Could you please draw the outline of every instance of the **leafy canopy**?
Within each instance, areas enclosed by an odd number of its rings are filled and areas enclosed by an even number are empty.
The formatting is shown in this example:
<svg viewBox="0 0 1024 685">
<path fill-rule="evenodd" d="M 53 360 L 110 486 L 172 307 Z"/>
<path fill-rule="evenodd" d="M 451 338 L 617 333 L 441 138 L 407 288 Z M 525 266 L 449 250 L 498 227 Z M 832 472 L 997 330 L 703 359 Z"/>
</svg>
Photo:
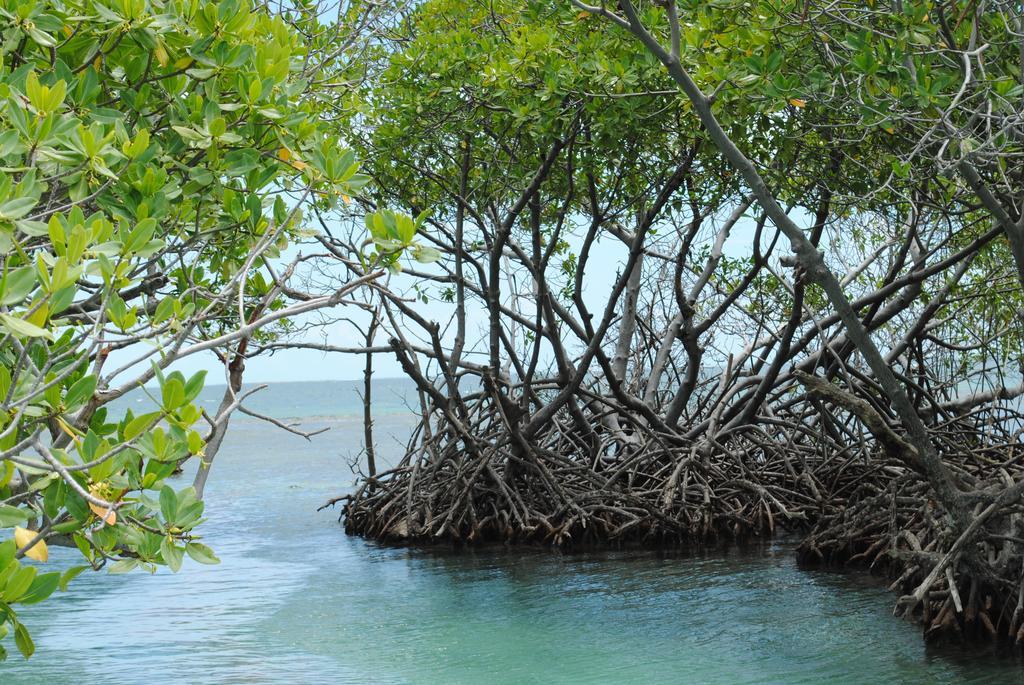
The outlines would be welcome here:
<svg viewBox="0 0 1024 685">
<path fill-rule="evenodd" d="M 0 637 L 13 632 L 17 647 L 27 657 L 35 650 L 15 607 L 43 600 L 86 567 L 120 571 L 166 565 L 177 572 L 186 555 L 201 563 L 217 563 L 213 552 L 197 540 L 204 507 L 190 488 L 176 491 L 165 481 L 184 460 L 204 452 L 196 400 L 204 378 L 163 371 L 183 346 L 231 328 L 236 304 L 227 295 L 245 274 L 248 294 L 241 306 L 268 292 L 272 281 L 258 268 L 300 230 L 302 201 L 328 206 L 358 191 L 367 179 L 357 173 L 355 156 L 323 122 L 322 103 L 301 71 L 308 54 L 295 28 L 318 23 L 318 17 L 295 12 L 288 23 L 247 0 L 0 0 L 3 62 L 0 71 L 0 383 L 0 526 L 17 532 L 0 546 Z M 56 535 L 71 538 L 87 563 L 63 573 L 41 573 L 24 558 L 47 561 L 46 539 Z M 107 402 L 154 378 L 160 387 L 151 393 L 153 409 L 141 414 L 110 409 Z M 118 348 L 141 349 L 154 351 L 141 372 L 114 368 L 107 355 Z"/>
</svg>

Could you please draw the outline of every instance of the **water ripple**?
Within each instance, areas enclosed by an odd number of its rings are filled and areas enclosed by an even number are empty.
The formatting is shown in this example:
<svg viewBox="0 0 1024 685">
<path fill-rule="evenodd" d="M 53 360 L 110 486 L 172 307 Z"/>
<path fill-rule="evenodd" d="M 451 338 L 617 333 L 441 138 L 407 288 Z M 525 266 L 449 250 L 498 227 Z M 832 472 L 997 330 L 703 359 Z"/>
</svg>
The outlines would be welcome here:
<svg viewBox="0 0 1024 685">
<path fill-rule="evenodd" d="M 37 655 L 27 663 L 14 657 L 0 669 L 2 685 L 79 685 L 84 682 L 222 684 L 226 683 L 501 684 L 706 683 L 712 685 L 779 683 L 1024 683 L 1019 665 L 924 647 L 917 629 L 890 616 L 893 597 L 871 579 L 800 571 L 786 543 L 729 552 L 670 556 L 639 552 L 563 555 L 523 550 L 434 553 L 377 546 L 343 536 L 333 513 L 314 510 L 352 478 L 343 456 L 361 436 L 344 421 L 331 421 L 335 429 L 310 443 L 249 422 L 232 432 L 211 473 L 206 540 L 224 560 L 217 568 L 188 563 L 183 574 L 82 575 L 67 593 L 26 610 L 24 618 L 36 635 Z M 71 550 L 54 550 L 52 567 L 73 564 Z M 397 433 L 411 420 L 387 418 L 388 429 Z"/>
</svg>

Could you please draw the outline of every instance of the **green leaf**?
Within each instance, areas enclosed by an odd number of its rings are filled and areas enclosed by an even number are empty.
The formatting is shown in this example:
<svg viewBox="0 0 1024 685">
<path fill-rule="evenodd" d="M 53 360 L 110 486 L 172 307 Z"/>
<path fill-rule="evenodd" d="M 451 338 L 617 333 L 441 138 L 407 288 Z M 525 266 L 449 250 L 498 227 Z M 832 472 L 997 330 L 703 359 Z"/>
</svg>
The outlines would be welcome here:
<svg viewBox="0 0 1024 685">
<path fill-rule="evenodd" d="M 84 571 L 92 567 L 84 565 L 78 565 L 70 568 L 64 572 L 60 579 L 58 586 L 61 592 L 67 591 L 70 582 Z"/>
<path fill-rule="evenodd" d="M 15 541 L 12 538 L 0 543 L 0 569 L 5 569 L 9 563 L 15 559 L 17 548 Z"/>
<path fill-rule="evenodd" d="M 162 398 L 163 408 L 171 413 L 185 402 L 185 387 L 181 380 L 177 378 L 170 378 L 163 384 L 162 391 Z"/>
<path fill-rule="evenodd" d="M 36 567 L 23 565 L 14 572 L 8 579 L 2 593 L 2 597 L 5 602 L 12 603 L 17 601 L 23 597 L 30 587 L 37 573 Z"/>
<path fill-rule="evenodd" d="M 142 249 L 152 238 L 157 227 L 157 222 L 150 217 L 139 222 L 137 226 L 132 231 L 124 247 L 126 253 L 135 253 Z"/>
<path fill-rule="evenodd" d="M 30 515 L 28 511 L 10 505 L 0 504 L 0 527 L 7 528 L 22 524 L 29 519 Z"/>
<path fill-rule="evenodd" d="M 9 200 L 0 205 L 0 219 L 14 220 L 19 219 L 27 215 L 38 202 L 35 198 L 27 197 L 22 197 Z"/>
<path fill-rule="evenodd" d="M 53 333 L 29 322 L 0 312 L 0 324 L 14 335 L 22 337 L 53 339 Z"/>
<path fill-rule="evenodd" d="M 161 300 L 156 309 L 153 319 L 154 323 L 161 323 L 172 317 L 174 310 L 174 304 L 176 300 L 172 297 L 168 296 Z"/>
<path fill-rule="evenodd" d="M 2 292 L 2 303 L 9 306 L 24 301 L 37 285 L 36 270 L 31 267 L 24 267 L 8 272 L 3 281 L 0 281 L 0 292 Z"/>
<path fill-rule="evenodd" d="M 58 587 L 61 580 L 61 574 L 58 572 L 49 572 L 37 576 L 33 581 L 26 594 L 18 601 L 22 604 L 34 604 L 44 600 L 50 596 Z"/>
<path fill-rule="evenodd" d="M 210 548 L 200 543 L 191 542 L 186 545 L 185 550 L 192 559 L 202 564 L 212 565 L 219 564 L 220 560 L 216 557 Z"/>
<path fill-rule="evenodd" d="M 231 151 L 225 155 L 224 162 L 227 167 L 227 174 L 235 176 L 241 176 L 251 171 L 259 166 L 260 160 L 258 152 L 252 149 L 242 149 Z"/>
<path fill-rule="evenodd" d="M 128 558 L 119 560 L 110 566 L 108 568 L 108 573 L 113 574 L 123 574 L 135 569 L 139 564 L 139 560 L 134 558 Z"/>
<path fill-rule="evenodd" d="M 424 263 L 432 263 L 438 261 L 442 256 L 441 252 L 434 248 L 429 246 L 417 245 L 413 251 L 413 256 L 417 262 Z"/>
<path fill-rule="evenodd" d="M 172 126 L 173 129 L 187 141 L 196 142 L 204 141 L 207 138 L 203 134 L 191 128 L 182 126 Z"/>
<path fill-rule="evenodd" d="M 124 436 L 125 440 L 132 440 L 142 434 L 161 414 L 157 412 L 140 415 L 129 422 L 124 429 Z"/>
<path fill-rule="evenodd" d="M 10 372 L 6 366 L 0 365 L 0 401 L 5 400 L 11 387 L 12 380 Z"/>
<path fill-rule="evenodd" d="M 203 440 L 201 435 L 196 430 L 190 430 L 187 435 L 187 443 L 190 454 L 199 454 L 203 447 Z"/>
<path fill-rule="evenodd" d="M 19 650 L 26 660 L 30 658 L 35 651 L 35 647 L 31 637 L 27 629 L 23 624 L 17 623 L 15 627 L 15 641 Z"/>
<path fill-rule="evenodd" d="M 93 375 L 86 375 L 69 388 L 65 398 L 65 406 L 70 410 L 78 407 L 91 399 L 95 391 L 97 383 L 97 378 Z"/>
<path fill-rule="evenodd" d="M 160 507 L 164 520 L 169 523 L 173 524 L 177 511 L 178 502 L 176 493 L 169 485 L 164 485 L 160 492 Z"/>
<path fill-rule="evenodd" d="M 417 226 L 411 218 L 403 214 L 398 214 L 395 218 L 396 233 L 400 241 L 404 244 L 408 244 L 412 242 L 416 234 Z"/>
<path fill-rule="evenodd" d="M 175 545 L 172 539 L 165 537 L 161 544 L 161 554 L 166 564 L 172 571 L 176 573 L 180 570 L 185 552 L 184 549 Z"/>
<path fill-rule="evenodd" d="M 30 26 L 27 31 L 34 41 L 39 45 L 46 48 L 51 48 L 57 45 L 56 41 L 48 34 Z"/>
<path fill-rule="evenodd" d="M 222 117 L 216 117 L 209 123 L 208 128 L 211 135 L 215 137 L 220 137 L 226 132 L 227 128 L 226 120 Z"/>
<path fill-rule="evenodd" d="M 203 386 L 207 372 L 205 370 L 201 370 L 192 375 L 185 384 L 185 402 L 191 402 L 197 397 Z"/>
</svg>

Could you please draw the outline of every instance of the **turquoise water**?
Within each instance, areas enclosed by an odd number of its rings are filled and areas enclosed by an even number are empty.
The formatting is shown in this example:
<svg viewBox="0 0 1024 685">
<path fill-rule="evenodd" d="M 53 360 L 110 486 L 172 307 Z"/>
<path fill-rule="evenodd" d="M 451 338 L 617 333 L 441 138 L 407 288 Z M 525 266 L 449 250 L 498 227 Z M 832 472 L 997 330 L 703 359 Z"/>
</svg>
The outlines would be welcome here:
<svg viewBox="0 0 1024 685">
<path fill-rule="evenodd" d="M 306 416 L 306 428 L 332 428 L 309 442 L 251 419 L 237 420 L 210 477 L 205 538 L 223 560 L 218 567 L 199 566 L 187 559 L 182 573 L 82 574 L 65 593 L 23 612 L 36 638 L 37 655 L 27 662 L 14 655 L 0 670 L 2 685 L 112 683 L 126 684 L 319 683 L 387 684 L 524 683 L 1024 683 L 1024 668 L 1012 661 L 991 661 L 924 647 L 917 628 L 891 617 L 893 597 L 874 579 L 797 570 L 788 542 L 726 552 L 668 556 L 638 552 L 567 555 L 533 551 L 428 552 L 382 547 L 344 536 L 334 512 L 315 509 L 353 482 L 347 459 L 360 448 L 362 433 L 353 383 L 305 383 L 273 385 L 253 407 L 279 417 Z M 404 401 L 407 385 L 384 381 L 377 390 L 379 448 L 385 460 L 399 454 L 397 436 L 406 436 L 414 420 Z M 54 549 L 50 567 L 73 563 L 71 550 Z"/>
</svg>

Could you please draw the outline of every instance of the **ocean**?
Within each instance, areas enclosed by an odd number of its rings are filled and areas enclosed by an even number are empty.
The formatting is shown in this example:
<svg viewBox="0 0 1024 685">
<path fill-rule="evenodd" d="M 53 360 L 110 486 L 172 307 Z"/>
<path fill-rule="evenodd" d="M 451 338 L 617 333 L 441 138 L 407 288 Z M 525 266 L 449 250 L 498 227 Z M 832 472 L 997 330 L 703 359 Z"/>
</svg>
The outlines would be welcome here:
<svg viewBox="0 0 1024 685">
<path fill-rule="evenodd" d="M 273 383 L 249 402 L 254 411 L 302 422 L 303 430 L 331 429 L 309 441 L 247 416 L 237 415 L 209 478 L 204 541 L 222 558 L 219 566 L 201 566 L 186 558 L 182 572 L 84 573 L 65 592 L 21 611 L 36 640 L 36 655 L 26 662 L 14 651 L 0 669 L 2 685 L 158 684 L 331 684 L 722 683 L 1024 683 L 1019 661 L 986 659 L 924 645 L 918 628 L 891 616 L 894 598 L 877 578 L 797 569 L 789 540 L 738 549 L 669 554 L 637 551 L 576 554 L 517 549 L 427 551 L 383 546 L 345 536 L 334 509 L 316 511 L 325 501 L 350 490 L 354 477 L 350 463 L 362 449 L 361 404 L 355 382 Z M 376 380 L 374 398 L 379 462 L 394 463 L 417 418 L 411 385 L 403 380 Z M 51 568 L 74 565 L 77 551 L 51 547 Z M 213 411 L 224 389 L 211 386 L 200 397 Z M 132 396 L 124 404 L 145 406 L 145 397 Z"/>
</svg>

